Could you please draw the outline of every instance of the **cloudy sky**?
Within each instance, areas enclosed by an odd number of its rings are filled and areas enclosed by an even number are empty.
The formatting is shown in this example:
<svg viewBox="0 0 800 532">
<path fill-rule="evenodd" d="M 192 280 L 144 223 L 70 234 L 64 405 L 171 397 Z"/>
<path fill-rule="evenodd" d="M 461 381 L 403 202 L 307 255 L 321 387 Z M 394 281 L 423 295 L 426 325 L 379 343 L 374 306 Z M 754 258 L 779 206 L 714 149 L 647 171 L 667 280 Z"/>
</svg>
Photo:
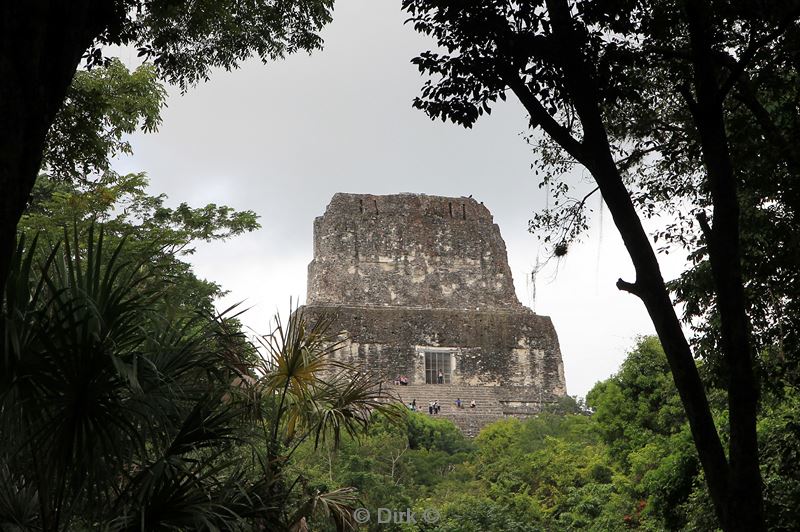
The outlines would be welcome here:
<svg viewBox="0 0 800 532">
<path fill-rule="evenodd" d="M 433 122 L 410 104 L 424 81 L 409 60 L 433 45 L 406 25 L 398 1 L 337 0 L 333 23 L 324 31 L 325 49 L 312 55 L 298 55 L 268 66 L 252 60 L 233 72 L 216 72 L 210 81 L 182 95 L 172 89 L 159 133 L 133 137 L 134 156 L 119 162 L 120 171 L 147 171 L 153 193 L 166 193 L 174 205 L 184 200 L 196 206 L 212 202 L 257 212 L 263 229 L 227 242 L 200 245 L 191 260 L 199 275 L 218 282 L 231 293 L 219 306 L 243 300 L 252 308 L 243 319 L 254 331 L 267 332 L 271 315 L 288 310 L 289 298 L 305 299 L 306 267 L 312 256 L 312 223 L 336 192 L 384 194 L 405 192 L 474 197 L 489 207 L 504 237 L 519 299 L 533 307 L 530 273 L 536 261 L 539 243 L 526 229 L 533 212 L 545 205 L 545 196 L 530 168 L 534 155 L 521 136 L 527 125 L 525 110 L 511 98 L 469 131 L 449 123 Z M 559 335 L 569 394 L 585 395 L 595 382 L 614 373 L 636 336 L 654 330 L 639 300 L 614 288 L 618 276 L 633 281 L 633 269 L 609 216 L 600 216 L 599 199 L 590 200 L 596 213 L 588 238 L 537 277 L 536 313 L 551 316 Z M 671 257 L 664 276 L 674 275 L 680 265 Z M 580 174 L 569 178 L 580 183 Z M 132 64 L 135 57 L 121 57 Z"/>
</svg>

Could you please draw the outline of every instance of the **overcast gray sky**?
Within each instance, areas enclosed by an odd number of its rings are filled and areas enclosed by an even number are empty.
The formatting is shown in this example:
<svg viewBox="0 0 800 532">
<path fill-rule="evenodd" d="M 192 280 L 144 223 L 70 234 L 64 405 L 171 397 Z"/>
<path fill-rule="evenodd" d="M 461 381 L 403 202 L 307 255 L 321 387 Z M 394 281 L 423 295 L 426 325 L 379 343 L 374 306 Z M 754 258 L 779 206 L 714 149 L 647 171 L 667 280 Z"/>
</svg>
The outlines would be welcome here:
<svg viewBox="0 0 800 532">
<path fill-rule="evenodd" d="M 490 208 L 506 242 L 519 300 L 531 307 L 530 272 L 537 259 L 538 241 L 527 230 L 527 221 L 546 201 L 530 168 L 534 156 L 522 137 L 527 121 L 523 108 L 511 98 L 469 131 L 449 123 L 433 122 L 410 104 L 424 81 L 409 60 L 433 44 L 406 26 L 398 1 L 337 0 L 333 23 L 324 31 L 325 49 L 312 55 L 297 55 L 267 66 L 252 60 L 233 72 L 216 71 L 211 80 L 182 95 L 172 89 L 159 133 L 133 137 L 134 156 L 119 162 L 119 170 L 148 172 L 153 193 L 166 193 L 174 205 L 184 200 L 196 206 L 211 202 L 258 212 L 263 229 L 224 243 L 202 244 L 190 259 L 199 275 L 217 282 L 231 292 L 219 306 L 243 300 L 251 307 L 243 321 L 258 332 L 268 332 L 270 318 L 276 310 L 287 311 L 290 297 L 305 299 L 306 267 L 312 256 L 312 221 L 322 213 L 335 191 L 380 194 L 407 192 L 474 197 Z M 653 333 L 652 326 L 639 300 L 614 288 L 618 276 L 633 281 L 633 269 L 609 215 L 595 220 L 588 237 L 562 260 L 538 276 L 535 312 L 551 316 L 559 335 L 569 394 L 585 395 L 595 382 L 615 372 L 636 335 Z M 664 275 L 676 274 L 678 265 L 673 258 Z M 600 199 L 591 200 L 597 213 Z"/>
</svg>

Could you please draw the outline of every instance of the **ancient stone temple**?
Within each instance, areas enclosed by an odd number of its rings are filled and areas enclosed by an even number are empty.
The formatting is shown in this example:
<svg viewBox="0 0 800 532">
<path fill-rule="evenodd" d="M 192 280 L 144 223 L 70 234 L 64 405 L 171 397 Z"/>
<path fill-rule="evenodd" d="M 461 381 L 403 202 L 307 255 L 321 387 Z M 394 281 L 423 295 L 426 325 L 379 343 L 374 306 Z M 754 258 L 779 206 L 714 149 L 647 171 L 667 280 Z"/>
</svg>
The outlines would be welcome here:
<svg viewBox="0 0 800 532">
<path fill-rule="evenodd" d="M 557 335 L 549 317 L 538 315 L 522 305 L 516 297 L 504 242 L 488 208 L 472 199 L 406 194 L 381 196 L 336 193 L 323 216 L 314 221 L 314 256 L 309 266 L 306 316 L 312 319 L 324 313 L 335 316 L 333 327 L 346 332 L 348 339 L 335 356 L 350 364 L 381 376 L 388 387 L 405 403 L 415 400 L 419 409 L 427 413 L 428 401 L 438 400 L 442 416 L 451 418 L 470 435 L 483 425 L 502 416 L 532 414 L 565 393 L 565 382 Z M 402 375 L 410 382 L 404 386 L 392 385 Z M 456 408 L 455 400 L 460 399 L 465 408 Z"/>
</svg>

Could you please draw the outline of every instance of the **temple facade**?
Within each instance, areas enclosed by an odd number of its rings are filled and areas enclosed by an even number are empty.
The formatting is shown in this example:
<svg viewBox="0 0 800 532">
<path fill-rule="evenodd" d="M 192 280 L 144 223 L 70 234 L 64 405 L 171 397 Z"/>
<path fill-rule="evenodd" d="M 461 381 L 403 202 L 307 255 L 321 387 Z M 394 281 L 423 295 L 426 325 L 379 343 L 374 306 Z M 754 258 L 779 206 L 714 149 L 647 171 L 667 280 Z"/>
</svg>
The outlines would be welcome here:
<svg viewBox="0 0 800 532">
<path fill-rule="evenodd" d="M 442 415 L 451 417 L 469 433 L 499 416 L 528 416 L 567 393 L 557 334 L 549 317 L 538 315 L 520 303 L 516 295 L 504 242 L 488 208 L 472 199 L 409 194 L 383 195 L 335 194 L 323 215 L 314 221 L 314 255 L 308 269 L 307 304 L 302 311 L 311 319 L 323 314 L 334 316 L 333 329 L 342 331 L 347 340 L 334 356 L 351 365 L 380 376 L 390 386 L 402 375 L 409 384 L 392 388 L 405 403 L 414 400 L 425 411 L 428 401 L 437 400 L 442 406 Z M 475 399 L 477 407 L 468 411 L 454 407 L 457 398 L 468 406 Z"/>
</svg>

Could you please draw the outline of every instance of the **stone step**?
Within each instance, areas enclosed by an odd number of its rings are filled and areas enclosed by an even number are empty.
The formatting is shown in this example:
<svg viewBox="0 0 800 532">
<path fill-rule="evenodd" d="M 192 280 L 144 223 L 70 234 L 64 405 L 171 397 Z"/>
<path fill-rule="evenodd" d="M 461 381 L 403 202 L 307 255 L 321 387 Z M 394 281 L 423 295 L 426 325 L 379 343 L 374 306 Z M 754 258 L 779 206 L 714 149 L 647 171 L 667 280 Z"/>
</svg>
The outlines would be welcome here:
<svg viewBox="0 0 800 532">
<path fill-rule="evenodd" d="M 389 390 L 388 392 L 393 396 L 405 400 L 417 399 L 417 401 L 422 399 L 431 400 L 438 400 L 442 403 L 444 400 L 453 401 L 457 399 L 468 403 L 473 400 L 477 402 L 480 400 L 494 402 L 499 404 L 499 399 L 495 395 L 488 393 L 471 393 L 449 392 L 434 390 Z"/>
<path fill-rule="evenodd" d="M 428 403 L 436 400 L 440 406 L 440 413 L 432 416 L 451 421 L 468 437 L 475 437 L 483 427 L 493 422 L 511 415 L 527 415 L 527 412 L 520 412 L 501 403 L 499 390 L 490 386 L 473 386 L 461 384 L 415 384 L 403 385 L 383 384 L 383 390 L 402 403 L 409 404 L 412 400 L 416 400 L 417 410 L 428 416 Z M 457 398 L 461 399 L 463 407 L 458 409 L 454 403 Z M 476 409 L 469 408 L 469 404 L 473 399 L 476 403 Z"/>
<path fill-rule="evenodd" d="M 487 416 L 504 417 L 502 411 L 491 409 L 481 409 L 479 406 L 474 409 L 469 409 L 469 408 L 458 410 L 454 408 L 450 409 L 441 408 L 439 414 L 434 414 L 432 415 L 446 416 L 450 418 L 455 417 L 462 417 Z M 427 406 L 423 409 L 418 408 L 418 412 L 429 415 Z"/>
<path fill-rule="evenodd" d="M 477 432 L 468 428 L 474 426 L 480 427 L 492 421 L 503 417 L 503 408 L 492 390 L 484 387 L 475 387 L 460 385 L 412 385 L 402 386 L 387 386 L 386 391 L 405 404 L 409 404 L 412 400 L 416 400 L 417 410 L 423 413 L 428 413 L 429 402 L 436 401 L 440 404 L 440 411 L 438 415 L 450 418 L 466 433 L 471 432 Z M 455 402 L 458 397 L 462 402 L 462 408 L 456 407 Z M 476 403 L 476 408 L 472 409 L 468 406 L 473 399 Z"/>
</svg>

